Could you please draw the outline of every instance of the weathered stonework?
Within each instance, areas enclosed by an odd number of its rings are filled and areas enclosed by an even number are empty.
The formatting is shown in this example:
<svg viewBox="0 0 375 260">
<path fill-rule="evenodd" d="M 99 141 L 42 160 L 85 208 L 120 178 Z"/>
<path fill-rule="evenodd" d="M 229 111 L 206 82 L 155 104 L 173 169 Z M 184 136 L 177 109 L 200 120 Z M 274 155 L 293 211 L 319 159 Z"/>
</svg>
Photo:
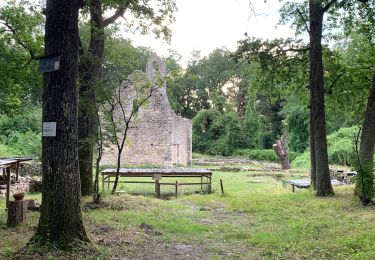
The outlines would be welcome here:
<svg viewBox="0 0 375 260">
<path fill-rule="evenodd" d="M 121 161 L 121 165 L 134 165 L 149 164 L 166 166 L 170 167 L 174 165 L 178 165 L 191 166 L 192 158 L 192 125 L 191 120 L 183 118 L 175 114 L 170 105 L 166 90 L 166 84 L 156 90 L 149 99 L 147 104 L 140 109 L 136 119 L 131 121 L 125 148 L 122 154 Z M 158 56 L 153 55 L 148 62 L 146 70 L 147 77 L 152 81 L 155 77 L 156 71 L 164 77 L 167 73 L 166 65 Z M 117 147 L 113 145 L 105 149 L 101 163 L 106 165 L 111 164 L 116 164 L 117 160 Z M 125 82 L 123 85 L 124 90 L 121 95 L 125 98 L 136 95 L 134 88 L 127 86 Z M 127 110 L 133 105 L 126 104 Z"/>
</svg>

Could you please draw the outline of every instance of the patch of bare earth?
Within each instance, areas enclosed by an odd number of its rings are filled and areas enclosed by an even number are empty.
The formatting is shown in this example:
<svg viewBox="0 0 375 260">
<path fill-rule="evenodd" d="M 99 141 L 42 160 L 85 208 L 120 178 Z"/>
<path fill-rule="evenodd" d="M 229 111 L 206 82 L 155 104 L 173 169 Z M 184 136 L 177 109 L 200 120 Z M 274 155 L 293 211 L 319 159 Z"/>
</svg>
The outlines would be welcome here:
<svg viewBox="0 0 375 260">
<path fill-rule="evenodd" d="M 90 236 L 97 245 L 106 247 L 107 255 L 110 259 L 158 259 L 162 260 L 167 259 L 206 259 L 203 248 L 197 244 L 188 244 L 165 241 L 162 236 L 162 232 L 147 224 L 143 223 L 139 227 L 135 227 L 123 229 L 119 229 L 109 226 L 96 226 L 92 224 L 86 225 L 91 227 L 88 230 Z"/>
</svg>

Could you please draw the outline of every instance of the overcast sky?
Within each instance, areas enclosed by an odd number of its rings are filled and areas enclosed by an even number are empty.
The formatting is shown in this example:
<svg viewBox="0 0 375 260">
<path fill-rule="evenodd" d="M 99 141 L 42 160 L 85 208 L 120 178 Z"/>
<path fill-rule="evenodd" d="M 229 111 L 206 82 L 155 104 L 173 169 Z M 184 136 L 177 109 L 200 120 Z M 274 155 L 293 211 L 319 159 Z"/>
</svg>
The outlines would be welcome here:
<svg viewBox="0 0 375 260">
<path fill-rule="evenodd" d="M 277 0 L 251 0 L 255 9 L 256 15 L 253 14 L 249 6 L 249 0 L 176 0 L 178 10 L 175 15 L 176 21 L 172 27 L 172 38 L 171 45 L 166 44 L 161 39 L 155 40 L 153 35 L 144 36 L 134 35 L 126 36 L 131 38 L 136 45 L 149 46 L 156 50 L 161 55 L 166 55 L 168 49 L 173 49 L 183 56 L 183 63 L 186 63 L 191 54 L 192 50 L 200 50 L 202 55 L 206 55 L 216 48 L 225 46 L 230 50 L 234 50 L 238 40 L 243 39 L 245 31 L 250 36 L 268 39 L 292 36 L 293 32 L 288 28 L 284 26 L 277 25 L 279 18 L 278 11 L 284 3 Z"/>
</svg>

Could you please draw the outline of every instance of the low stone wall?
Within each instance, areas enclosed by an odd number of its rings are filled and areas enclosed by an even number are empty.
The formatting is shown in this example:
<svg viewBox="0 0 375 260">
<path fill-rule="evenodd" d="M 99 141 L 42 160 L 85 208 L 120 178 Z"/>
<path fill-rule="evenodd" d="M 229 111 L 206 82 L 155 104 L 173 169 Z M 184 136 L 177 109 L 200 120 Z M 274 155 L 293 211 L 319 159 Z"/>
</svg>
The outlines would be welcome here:
<svg viewBox="0 0 375 260">
<path fill-rule="evenodd" d="M 346 184 L 354 184 L 357 173 L 355 172 L 339 170 L 333 171 L 331 169 L 330 173 L 331 175 L 331 179 L 335 179 L 342 182 Z"/>
</svg>

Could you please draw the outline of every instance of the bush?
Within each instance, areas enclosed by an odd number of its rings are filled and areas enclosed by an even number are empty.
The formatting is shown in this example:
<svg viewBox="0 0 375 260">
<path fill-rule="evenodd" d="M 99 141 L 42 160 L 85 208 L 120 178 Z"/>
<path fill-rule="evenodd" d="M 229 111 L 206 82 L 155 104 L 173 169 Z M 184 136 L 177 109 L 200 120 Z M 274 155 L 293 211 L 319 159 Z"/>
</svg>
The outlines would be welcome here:
<svg viewBox="0 0 375 260">
<path fill-rule="evenodd" d="M 41 109 L 38 107 L 23 107 L 20 112 L 12 115 L 13 116 L 5 115 L 0 115 L 0 154 L 2 157 L 21 156 L 32 156 L 41 158 L 41 124 Z"/>
<path fill-rule="evenodd" d="M 355 139 L 358 133 L 359 128 L 355 126 L 348 128 L 341 128 L 337 131 L 334 132 L 327 137 L 328 147 L 328 155 L 330 164 L 345 165 L 349 166 L 354 164 L 353 163 L 356 159 L 355 144 Z"/>
<path fill-rule="evenodd" d="M 247 138 L 248 132 L 242 128 L 242 123 L 236 113 L 230 112 L 223 114 L 215 110 L 202 110 L 193 118 L 193 150 L 197 152 L 213 155 L 220 155 L 227 156 L 233 154 L 235 149 L 248 146 Z"/>
<path fill-rule="evenodd" d="M 254 160 L 262 161 L 279 162 L 279 159 L 276 154 L 274 150 L 270 149 L 261 149 L 263 150 L 257 149 L 240 149 L 236 150 L 235 155 L 246 157 L 246 158 Z M 289 160 L 292 161 L 298 156 L 301 154 L 294 152 L 289 152 Z"/>
<path fill-rule="evenodd" d="M 41 158 L 41 137 L 40 133 L 36 133 L 32 131 L 28 131 L 24 133 L 14 132 L 8 136 L 4 143 L 6 146 L 8 156 L 31 156 Z"/>
<path fill-rule="evenodd" d="M 354 146 L 355 138 L 358 133 L 358 127 L 353 126 L 349 128 L 341 128 L 338 130 L 327 136 L 328 150 L 328 158 L 330 164 L 342 165 L 351 166 L 356 159 L 356 155 Z M 295 166 L 306 167 L 310 167 L 310 152 L 306 151 L 300 156 L 293 160 L 292 164 Z"/>
<path fill-rule="evenodd" d="M 292 161 L 292 165 L 295 167 L 310 167 L 310 151 L 307 151 L 297 157 L 293 160 Z"/>
<path fill-rule="evenodd" d="M 16 154 L 14 150 L 9 147 L 5 145 L 0 145 L 0 158 L 11 157 L 16 155 L 14 154 Z"/>
</svg>

